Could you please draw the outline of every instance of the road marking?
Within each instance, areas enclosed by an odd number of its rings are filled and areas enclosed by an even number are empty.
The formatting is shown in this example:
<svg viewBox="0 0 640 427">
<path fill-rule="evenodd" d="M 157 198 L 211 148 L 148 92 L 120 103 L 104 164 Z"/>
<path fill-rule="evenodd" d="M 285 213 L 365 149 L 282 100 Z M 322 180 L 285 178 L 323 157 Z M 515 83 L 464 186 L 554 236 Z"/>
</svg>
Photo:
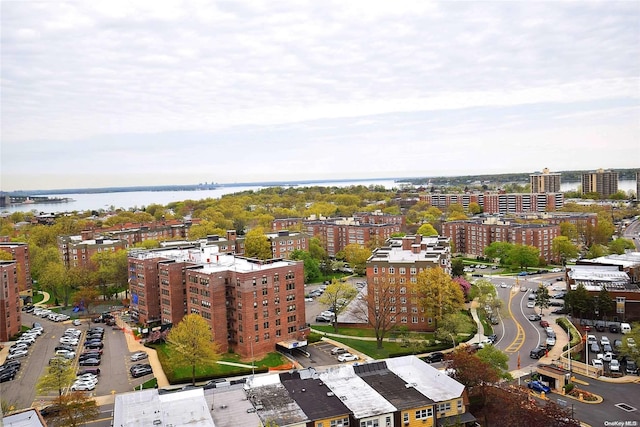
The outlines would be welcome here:
<svg viewBox="0 0 640 427">
<path fill-rule="evenodd" d="M 512 343 L 508 345 L 504 351 L 507 353 L 517 353 L 524 344 L 525 336 L 524 330 L 520 323 L 515 320 L 511 307 L 511 303 L 514 296 L 517 295 L 517 289 L 515 293 L 513 290 L 510 293 L 508 304 L 508 310 L 510 315 L 516 326 L 517 330 L 517 334 Z"/>
</svg>

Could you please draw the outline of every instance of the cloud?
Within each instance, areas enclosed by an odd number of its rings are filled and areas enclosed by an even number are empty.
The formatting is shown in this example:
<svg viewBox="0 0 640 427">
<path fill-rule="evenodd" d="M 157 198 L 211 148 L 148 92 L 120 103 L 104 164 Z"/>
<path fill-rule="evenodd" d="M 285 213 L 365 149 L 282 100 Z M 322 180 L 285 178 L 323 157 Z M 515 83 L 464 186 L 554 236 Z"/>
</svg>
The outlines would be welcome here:
<svg viewBox="0 0 640 427">
<path fill-rule="evenodd" d="M 466 141 L 500 132 L 532 129 L 531 115 L 537 120 L 534 129 L 554 128 L 561 117 L 569 129 L 588 116 L 597 116 L 598 126 L 609 126 L 597 112 L 604 107 L 615 113 L 605 115 L 625 127 L 627 139 L 618 143 L 626 148 L 639 137 L 638 112 L 640 93 L 638 2 L 426 2 L 422 1 L 278 2 L 140 1 L 101 0 L 90 2 L 4 2 L 2 18 L 2 169 L 27 170 L 38 153 L 59 153 L 59 162 L 77 158 L 92 162 L 115 158 L 133 160 L 117 162 L 117 169 L 155 155 L 166 166 L 176 147 L 209 150 L 205 140 L 217 147 L 230 137 L 252 161 L 270 157 L 282 138 L 288 151 L 279 153 L 290 169 L 318 156 L 311 150 L 334 141 L 353 156 L 364 146 L 377 153 L 389 151 L 382 134 L 399 147 L 423 147 L 425 138 L 440 138 L 444 146 L 459 138 Z M 299 172 L 322 168 L 306 165 Z M 544 115 L 540 110 L 554 111 L 558 116 Z M 417 158 L 395 152 L 396 158 Z M 617 110 L 624 113 L 626 118 L 614 117 Z M 158 139 L 164 144 L 159 154 Z"/>
</svg>

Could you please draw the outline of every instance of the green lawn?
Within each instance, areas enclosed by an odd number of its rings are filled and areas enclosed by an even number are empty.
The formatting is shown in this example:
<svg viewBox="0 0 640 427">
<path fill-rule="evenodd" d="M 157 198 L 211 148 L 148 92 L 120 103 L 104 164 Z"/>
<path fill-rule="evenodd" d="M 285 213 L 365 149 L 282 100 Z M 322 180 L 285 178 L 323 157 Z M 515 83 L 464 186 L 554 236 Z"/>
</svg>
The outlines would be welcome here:
<svg viewBox="0 0 640 427">
<path fill-rule="evenodd" d="M 215 378 L 250 374 L 252 371 L 250 362 L 240 360 L 239 354 L 225 354 L 218 360 L 228 362 L 241 363 L 250 366 L 246 368 L 215 363 L 207 365 L 196 366 L 196 381 L 201 381 Z M 169 362 L 171 358 L 171 352 L 170 347 L 166 344 L 158 344 L 151 347 L 157 350 L 159 360 L 168 379 L 171 384 L 186 382 L 191 380 L 192 370 L 190 366 L 172 366 Z M 255 361 L 254 368 L 256 372 L 266 372 L 270 368 L 277 367 L 289 363 L 288 360 L 278 353 L 270 353 L 261 360 Z"/>
<path fill-rule="evenodd" d="M 44 295 L 42 293 L 38 292 L 34 292 L 34 294 L 32 298 L 32 303 L 34 304 L 38 303 L 44 299 Z"/>
</svg>

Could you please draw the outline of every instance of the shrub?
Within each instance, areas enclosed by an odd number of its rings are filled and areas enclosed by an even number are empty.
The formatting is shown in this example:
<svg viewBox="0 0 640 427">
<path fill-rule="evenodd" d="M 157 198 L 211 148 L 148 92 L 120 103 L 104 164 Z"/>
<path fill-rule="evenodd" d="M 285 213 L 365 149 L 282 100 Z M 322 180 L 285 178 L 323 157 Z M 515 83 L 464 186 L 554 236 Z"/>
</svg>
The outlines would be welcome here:
<svg viewBox="0 0 640 427">
<path fill-rule="evenodd" d="M 576 386 L 572 383 L 568 383 L 563 387 L 566 394 L 570 393 L 574 388 Z"/>
</svg>

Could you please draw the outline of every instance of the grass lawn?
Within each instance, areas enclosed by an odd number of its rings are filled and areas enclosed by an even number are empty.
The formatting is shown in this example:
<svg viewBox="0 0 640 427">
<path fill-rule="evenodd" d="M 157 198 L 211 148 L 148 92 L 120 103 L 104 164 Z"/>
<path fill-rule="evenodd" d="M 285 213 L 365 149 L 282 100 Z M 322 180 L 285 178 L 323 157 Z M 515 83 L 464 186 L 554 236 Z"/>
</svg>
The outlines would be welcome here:
<svg viewBox="0 0 640 427">
<path fill-rule="evenodd" d="M 44 299 L 44 295 L 42 293 L 38 292 L 37 292 L 33 295 L 32 299 L 32 303 L 34 304 L 38 303 Z"/>
<path fill-rule="evenodd" d="M 223 354 L 219 360 L 229 362 L 247 364 L 247 368 L 240 367 L 216 363 L 209 365 L 202 365 L 196 366 L 196 381 L 202 381 L 208 379 L 230 376 L 244 375 L 251 373 L 251 361 L 244 361 L 236 354 Z M 179 383 L 191 380 L 192 369 L 191 366 L 172 366 L 169 362 L 171 358 L 171 348 L 166 344 L 156 344 L 152 346 L 158 353 L 158 357 L 165 373 L 170 383 Z M 256 371 L 265 372 L 270 368 L 274 368 L 289 363 L 280 353 L 270 353 L 262 359 L 254 362 Z"/>
<path fill-rule="evenodd" d="M 406 335 L 408 338 L 412 339 L 433 340 L 434 336 L 433 333 L 410 332 L 406 333 L 397 331 L 387 332 L 384 338 L 401 338 Z M 344 335 L 347 335 L 355 337 L 375 337 L 375 331 L 372 329 L 352 328 L 344 327 L 339 327 L 337 333 Z M 314 330 L 330 333 L 334 333 L 334 327 L 326 324 L 317 324 L 312 326 Z"/>
</svg>

